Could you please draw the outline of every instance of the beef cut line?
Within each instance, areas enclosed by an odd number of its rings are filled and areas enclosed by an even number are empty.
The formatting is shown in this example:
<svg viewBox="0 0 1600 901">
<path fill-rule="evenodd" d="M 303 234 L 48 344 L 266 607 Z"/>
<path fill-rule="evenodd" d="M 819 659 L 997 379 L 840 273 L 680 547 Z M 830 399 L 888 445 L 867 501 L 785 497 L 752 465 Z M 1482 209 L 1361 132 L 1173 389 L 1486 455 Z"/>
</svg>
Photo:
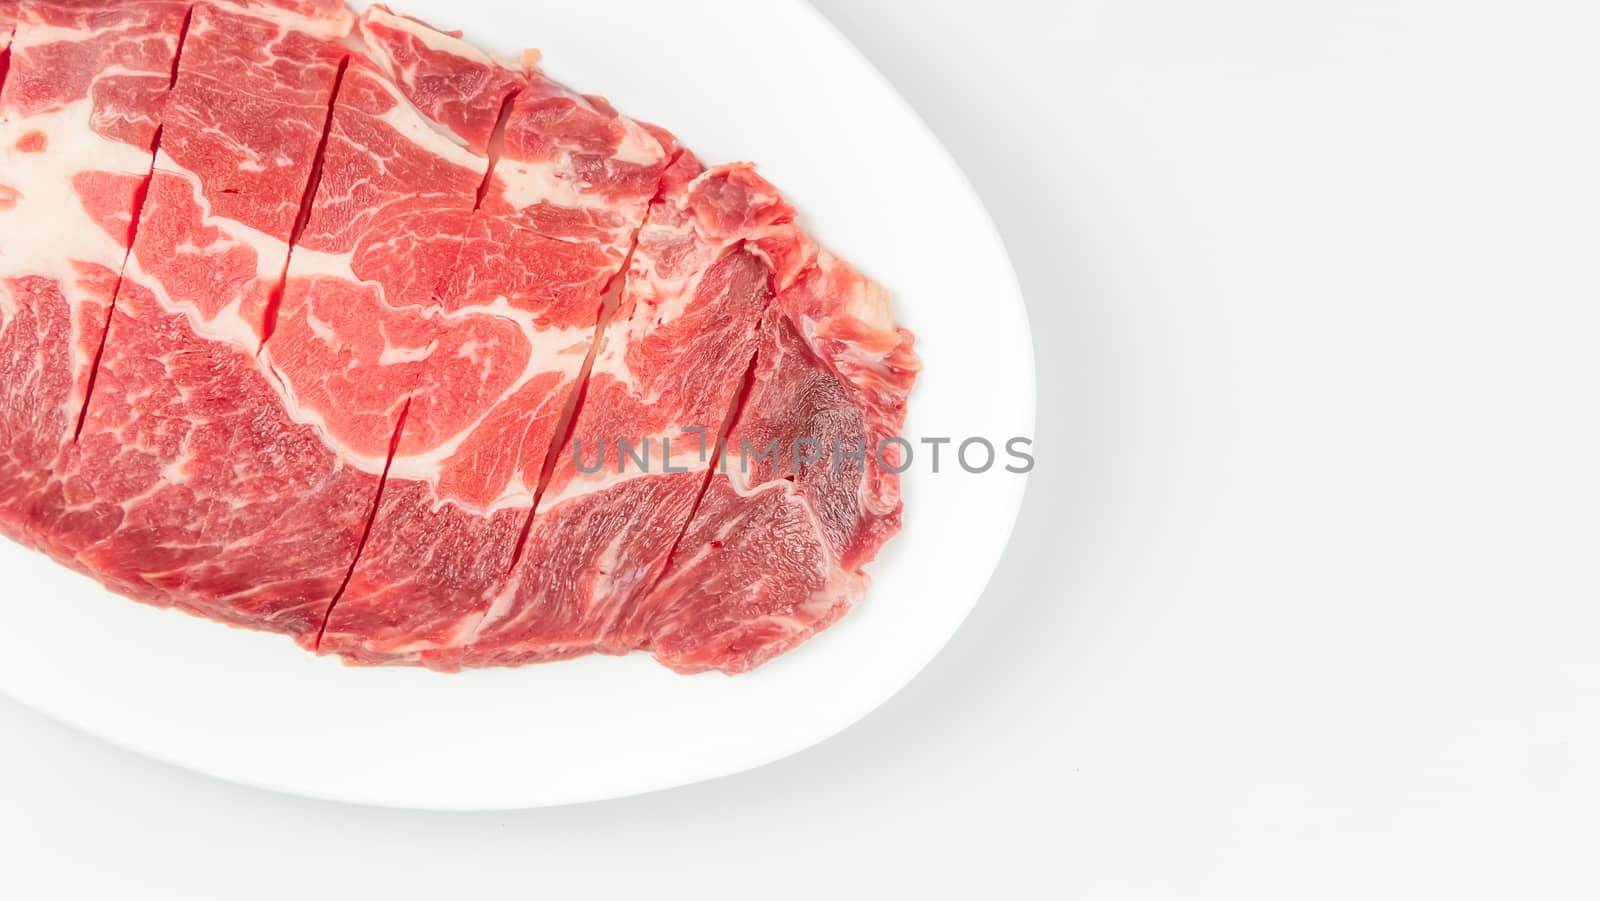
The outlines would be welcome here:
<svg viewBox="0 0 1600 901">
<path fill-rule="evenodd" d="M 0 532 L 139 600 L 250 628 L 285 633 L 310 649 L 356 662 L 457 669 L 646 650 L 673 670 L 744 672 L 828 627 L 866 593 L 865 567 L 901 525 L 898 476 L 870 463 L 855 470 L 776 459 L 728 469 L 702 447 L 804 439 L 876 446 L 899 431 L 919 361 L 879 287 L 807 238 L 783 196 L 748 164 L 706 166 L 670 134 L 545 77 L 533 52 L 512 63 L 379 5 L 357 16 L 330 0 L 0 0 Z M 565 450 L 623 435 L 674 447 L 671 467 L 579 469 Z"/>
</svg>

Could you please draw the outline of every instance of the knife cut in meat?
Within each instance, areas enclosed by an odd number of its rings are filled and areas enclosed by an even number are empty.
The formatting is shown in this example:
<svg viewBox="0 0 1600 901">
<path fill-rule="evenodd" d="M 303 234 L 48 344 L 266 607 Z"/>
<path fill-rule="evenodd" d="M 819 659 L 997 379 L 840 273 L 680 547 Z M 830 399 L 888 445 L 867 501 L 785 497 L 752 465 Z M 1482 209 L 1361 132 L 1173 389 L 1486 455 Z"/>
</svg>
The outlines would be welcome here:
<svg viewBox="0 0 1600 901">
<path fill-rule="evenodd" d="M 668 162 L 670 153 L 650 131 L 534 72 L 513 102 L 503 129 L 501 151 L 452 273 L 440 295 L 448 321 L 499 323 L 511 332 L 476 342 L 467 353 L 431 354 L 423 372 L 431 390 L 417 394 L 367 546 L 327 624 L 321 646 L 358 659 L 440 661 L 468 641 L 488 597 L 503 589 L 536 498 L 544 468 L 576 397 L 601 317 Z"/>
<path fill-rule="evenodd" d="M 364 516 L 359 498 L 370 495 L 377 480 L 351 464 L 323 474 L 301 465 L 323 443 L 312 426 L 296 425 L 297 403 L 271 371 L 263 347 L 266 319 L 290 259 L 290 243 L 316 163 L 346 52 L 340 42 L 351 22 L 343 9 L 207 2 L 194 7 L 179 53 L 174 85 L 163 107 L 159 148 L 78 439 L 57 479 L 61 486 L 34 515 L 58 556 L 67 555 L 122 592 L 239 624 L 299 633 L 314 627 L 339 577 L 341 555 L 352 551 Z"/>
<path fill-rule="evenodd" d="M 287 634 L 309 649 L 353 662 L 451 670 L 645 651 L 679 672 L 743 672 L 787 651 L 836 620 L 867 592 L 866 568 L 901 525 L 894 445 L 919 363 L 882 290 L 809 239 L 789 202 L 748 164 L 706 166 L 671 134 L 546 77 L 533 51 L 508 61 L 380 5 L 355 15 L 333 0 L 0 0 L 0 531 L 132 598 L 250 628 Z"/>
<path fill-rule="evenodd" d="M 894 326 L 885 293 L 846 264 L 820 251 L 763 314 L 751 390 L 725 441 L 737 450 L 738 464 L 716 468 L 661 583 L 633 610 L 625 634 L 647 639 L 660 661 L 679 670 L 746 670 L 786 651 L 837 620 L 868 587 L 863 568 L 899 529 L 902 506 L 896 472 L 904 463 L 893 440 L 904 415 L 904 402 L 918 369 L 911 334 Z"/>
<path fill-rule="evenodd" d="M 154 145 L 188 6 L 179 2 L 124 3 L 119 0 L 66 0 L 20 3 L 10 0 L 0 6 L 0 26 L 9 38 L 0 90 L 0 528 L 29 545 L 52 537 L 51 529 L 30 514 L 43 495 L 57 489 L 64 456 L 73 440 L 152 167 Z"/>
</svg>

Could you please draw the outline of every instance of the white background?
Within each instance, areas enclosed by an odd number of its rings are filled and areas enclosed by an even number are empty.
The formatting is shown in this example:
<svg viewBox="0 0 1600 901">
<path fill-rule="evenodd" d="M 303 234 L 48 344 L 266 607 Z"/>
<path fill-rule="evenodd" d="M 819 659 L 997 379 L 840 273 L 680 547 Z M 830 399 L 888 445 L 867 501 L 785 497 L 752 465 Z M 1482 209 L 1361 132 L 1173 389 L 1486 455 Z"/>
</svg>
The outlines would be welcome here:
<svg viewBox="0 0 1600 901">
<path fill-rule="evenodd" d="M 491 815 L 411 814 L 310 802 L 234 787 L 129 756 L 0 700 L 0 894 L 14 898 L 521 897 L 819 897 L 954 892 L 1103 898 L 1594 897 L 1600 878 L 1589 860 L 1600 836 L 1600 426 L 1600 58 L 1591 3 L 1391 0 L 1128 0 L 935 4 L 922 0 L 819 0 L 819 6 L 884 70 L 946 141 L 985 197 L 1006 236 L 1029 300 L 1040 366 L 1040 460 L 1014 544 L 975 616 L 925 674 L 879 712 L 822 747 L 755 772 L 673 792 L 583 807 Z M 7 635 L 7 641 L 70 641 L 70 636 Z"/>
</svg>

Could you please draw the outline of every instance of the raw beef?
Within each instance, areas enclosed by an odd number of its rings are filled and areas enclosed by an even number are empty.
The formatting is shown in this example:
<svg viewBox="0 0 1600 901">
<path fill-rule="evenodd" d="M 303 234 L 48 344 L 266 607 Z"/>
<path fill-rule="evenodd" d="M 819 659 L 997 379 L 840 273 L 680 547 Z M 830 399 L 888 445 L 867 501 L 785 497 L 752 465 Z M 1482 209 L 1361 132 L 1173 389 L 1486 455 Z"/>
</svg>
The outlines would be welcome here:
<svg viewBox="0 0 1600 901">
<path fill-rule="evenodd" d="M 128 249 L 130 234 L 151 168 L 159 112 L 171 81 L 173 62 L 187 8 L 183 3 L 64 0 L 0 5 L 0 22 L 9 39 L 0 100 L 0 368 L 0 529 L 29 544 L 52 538 L 30 514 L 43 495 L 52 490 L 80 417 Z"/>
<path fill-rule="evenodd" d="M 759 248 L 763 239 L 798 245 L 805 240 L 792 225 L 793 212 L 770 185 L 743 166 L 706 171 L 687 154 L 679 160 L 639 237 L 620 308 L 605 331 L 572 439 L 601 463 L 595 473 L 583 473 L 568 448 L 563 448 L 513 573 L 484 609 L 461 656 L 467 663 L 542 661 L 598 651 L 621 653 L 653 645 L 653 634 L 634 623 L 635 614 L 659 577 L 705 484 L 716 436 L 738 397 L 757 348 L 757 325 L 777 286 L 794 277 L 792 272 L 776 272 Z M 637 454 L 624 454 L 617 441 L 626 441 Z"/>
<path fill-rule="evenodd" d="M 431 391 L 417 394 L 365 552 L 355 565 L 349 586 L 328 621 L 321 648 L 371 662 L 412 661 L 447 666 L 444 658 L 469 641 L 489 597 L 503 590 L 565 415 L 574 404 L 610 287 L 618 278 L 668 159 L 668 152 L 648 130 L 535 73 L 513 103 L 503 134 L 504 147 L 440 303 L 451 320 L 513 325 L 512 333 L 479 342 L 468 355 L 434 353 L 424 369 Z M 443 373 L 465 359 L 480 373 L 457 390 Z"/>
<path fill-rule="evenodd" d="M 900 525 L 898 477 L 873 452 L 898 431 L 918 363 L 881 290 L 811 242 L 776 189 L 746 164 L 706 167 L 671 135 L 546 78 L 532 53 L 510 63 L 378 5 L 356 18 L 333 0 L 0 0 L 0 153 L 0 530 L 134 598 L 247 627 L 287 633 L 309 648 L 357 662 L 417 664 L 445 670 L 645 650 L 679 671 L 745 671 L 837 620 L 866 590 L 865 567 Z M 792 446 L 865 447 L 852 466 L 792 457 Z M 740 442 L 784 447 L 750 466 Z"/>
<path fill-rule="evenodd" d="M 60 477 L 62 488 L 35 513 L 58 556 L 68 556 L 116 588 L 142 600 L 176 606 L 229 622 L 299 634 L 315 630 L 365 522 L 359 499 L 371 496 L 377 479 L 352 464 L 329 473 L 301 465 L 327 447 L 314 428 L 295 423 L 296 409 L 261 353 L 267 315 L 290 257 L 289 247 L 326 126 L 352 20 L 342 7 L 252 2 L 195 5 L 179 53 L 176 80 L 162 111 L 160 147 L 79 438 Z"/>
<path fill-rule="evenodd" d="M 822 251 L 778 297 L 761 321 L 756 369 L 750 394 L 728 434 L 729 464 L 715 471 L 662 582 L 634 611 L 629 629 L 646 636 L 658 659 L 679 671 L 746 671 L 800 643 L 842 616 L 868 588 L 864 568 L 900 527 L 901 503 L 896 472 L 904 463 L 892 440 L 903 422 L 905 401 L 919 367 L 910 333 L 894 326 L 886 294 L 847 265 Z"/>
</svg>

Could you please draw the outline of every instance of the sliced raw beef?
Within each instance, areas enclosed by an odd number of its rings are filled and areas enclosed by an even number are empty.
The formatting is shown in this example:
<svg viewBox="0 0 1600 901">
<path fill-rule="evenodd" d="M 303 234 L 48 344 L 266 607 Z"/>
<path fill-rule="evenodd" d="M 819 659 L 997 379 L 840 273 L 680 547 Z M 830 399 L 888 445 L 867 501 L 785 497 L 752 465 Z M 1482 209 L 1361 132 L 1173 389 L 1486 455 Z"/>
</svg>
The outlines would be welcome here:
<svg viewBox="0 0 1600 901">
<path fill-rule="evenodd" d="M 0 99 L 0 371 L 0 531 L 29 544 L 50 536 L 31 515 L 43 495 L 57 488 L 53 479 L 76 428 L 127 251 L 130 231 L 152 163 L 152 152 L 187 5 L 180 2 L 66 1 L 0 5 L 8 47 Z"/>
<path fill-rule="evenodd" d="M 670 153 L 652 133 L 595 98 L 585 98 L 537 74 L 514 102 L 505 127 L 502 152 L 442 301 L 448 319 L 514 324 L 516 332 L 474 346 L 477 355 L 433 355 L 424 377 L 431 390 L 416 394 L 368 543 L 328 621 L 320 648 L 369 662 L 408 661 L 447 667 L 472 635 L 493 597 L 504 589 L 564 417 L 580 388 L 610 287 L 618 283 L 651 198 L 658 192 Z M 466 357 L 481 369 L 481 383 L 499 392 L 491 404 L 479 404 L 484 392 L 452 388 L 442 370 Z"/>
<path fill-rule="evenodd" d="M 864 567 L 900 527 L 901 505 L 896 471 L 902 464 L 894 439 L 904 422 L 906 398 L 919 368 L 910 333 L 894 326 L 887 295 L 844 263 L 823 252 L 778 299 L 762 319 L 757 365 L 749 397 L 729 433 L 726 466 L 719 465 L 662 582 L 638 609 L 635 629 L 649 637 L 658 660 L 679 671 L 745 671 L 789 649 L 836 621 L 868 588 Z"/>
<path fill-rule="evenodd" d="M 871 452 L 899 429 L 918 363 L 881 290 L 808 240 L 788 203 L 747 164 L 706 168 L 663 129 L 640 124 L 538 72 L 535 53 L 507 64 L 422 23 L 374 5 L 358 20 L 333 0 L 0 0 L 0 154 L 0 529 L 136 599 L 292 637 L 350 661 L 456 669 L 647 649 L 673 669 L 745 671 L 835 621 L 866 589 L 865 567 L 900 524 L 899 478 Z M 854 467 L 792 457 L 804 443 L 867 449 Z M 775 443 L 778 454 L 755 460 L 740 450 Z"/>
<path fill-rule="evenodd" d="M 314 648 L 325 618 L 358 554 L 396 447 L 430 446 L 465 428 L 525 369 L 527 354 L 518 324 L 498 316 L 448 315 L 438 300 L 462 256 L 480 189 L 492 166 L 488 146 L 503 107 L 523 86 L 523 79 L 450 38 L 433 32 L 434 53 L 398 68 L 402 85 L 412 85 L 436 67 L 455 73 L 472 68 L 471 77 L 454 81 L 448 88 L 470 90 L 471 96 L 431 90 L 424 99 L 446 107 L 453 129 L 447 133 L 413 106 L 402 91 L 361 55 L 351 59 L 340 88 L 311 215 L 293 249 L 281 306 L 270 314 L 263 359 L 298 406 L 291 420 L 314 425 L 323 439 L 277 464 L 304 474 L 303 496 L 313 497 L 344 526 L 316 595 L 322 601 L 317 618 L 296 636 Z M 370 43 L 380 47 L 397 38 L 400 51 L 412 48 L 419 32 L 375 27 L 363 29 Z M 284 511 L 285 526 L 301 522 L 298 511 Z M 352 462 L 362 476 L 359 489 L 350 483 Z M 274 441 L 261 449 L 270 456 L 278 447 Z"/>
<path fill-rule="evenodd" d="M 483 59 L 491 74 L 462 83 L 480 93 L 450 99 L 463 147 L 416 110 L 370 58 L 348 54 L 341 40 L 350 22 L 333 8 L 303 19 L 210 13 L 202 6 L 189 32 L 162 146 L 174 166 L 157 174 L 134 256 L 143 270 L 119 304 L 83 439 L 85 470 L 143 474 L 129 489 L 179 495 L 179 503 L 132 504 L 117 530 L 78 555 L 151 587 L 165 600 L 234 622 L 285 631 L 311 644 L 357 552 L 419 361 L 436 346 L 451 354 L 485 330 L 445 329 L 423 315 L 459 249 L 487 165 L 486 146 L 502 103 L 521 81 Z M 255 169 L 206 171 L 215 154 L 188 159 L 173 145 L 176 106 L 189 98 L 196 126 L 252 101 L 274 104 L 222 131 L 262 159 L 277 150 L 274 194 L 234 186 Z M 226 27 L 227 34 L 272 49 L 272 28 L 282 39 L 251 71 L 260 84 L 232 78 L 226 95 L 207 67 Z M 163 399 L 164 420 L 176 426 L 131 462 L 125 430 L 151 422 L 139 386 L 154 379 L 178 390 Z M 408 52 L 418 35 L 377 11 L 363 33 L 382 61 Z M 204 198 L 250 196 L 255 205 L 205 210 Z M 198 245 L 214 251 L 190 256 L 184 249 Z M 206 138 L 200 127 L 178 135 Z M 123 459 L 92 453 L 102 447 Z"/>
<path fill-rule="evenodd" d="M 326 503 L 327 486 L 308 484 L 284 460 L 323 442 L 309 427 L 294 431 L 283 396 L 256 366 L 265 317 L 287 262 L 289 243 L 325 126 L 351 20 L 341 6 L 203 3 L 195 7 L 180 51 L 177 79 L 165 106 L 157 161 L 82 430 L 60 498 L 39 513 L 52 528 L 56 554 L 69 555 L 126 593 L 240 624 L 297 632 L 321 614 L 323 568 L 335 569 L 343 511 Z M 365 475 L 351 467 L 338 489 L 359 492 Z"/>
<path fill-rule="evenodd" d="M 757 347 L 757 324 L 774 295 L 795 273 L 775 271 L 759 247 L 764 240 L 798 248 L 805 240 L 792 225 L 793 211 L 748 165 L 706 170 L 685 154 L 640 235 L 619 310 L 604 333 L 571 443 L 590 452 L 582 472 L 569 447 L 563 447 L 512 577 L 483 613 L 459 659 L 474 665 L 552 660 L 601 650 L 619 653 L 652 646 L 650 634 L 632 627 L 640 602 L 658 579 L 706 481 L 718 432 L 739 394 Z"/>
</svg>

